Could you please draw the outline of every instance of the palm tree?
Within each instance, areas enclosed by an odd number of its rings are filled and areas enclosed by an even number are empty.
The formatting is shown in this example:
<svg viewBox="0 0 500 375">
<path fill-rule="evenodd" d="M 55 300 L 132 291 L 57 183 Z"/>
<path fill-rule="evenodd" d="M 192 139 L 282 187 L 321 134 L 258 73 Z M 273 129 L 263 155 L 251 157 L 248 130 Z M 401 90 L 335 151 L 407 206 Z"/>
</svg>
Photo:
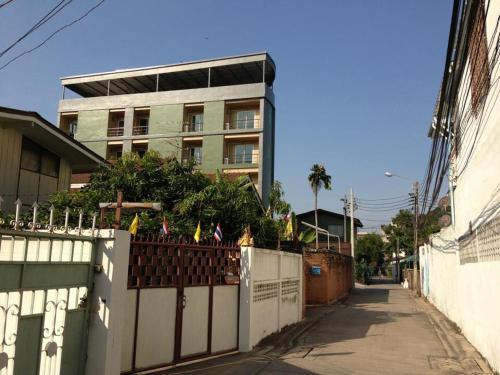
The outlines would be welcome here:
<svg viewBox="0 0 500 375">
<path fill-rule="evenodd" d="M 319 247 L 318 242 L 318 221 L 317 208 L 318 194 L 319 190 L 323 187 L 327 190 L 331 190 L 331 176 L 327 174 L 324 165 L 314 164 L 311 169 L 311 173 L 309 174 L 308 179 L 314 194 L 315 200 L 315 212 L 316 250 Z"/>
</svg>

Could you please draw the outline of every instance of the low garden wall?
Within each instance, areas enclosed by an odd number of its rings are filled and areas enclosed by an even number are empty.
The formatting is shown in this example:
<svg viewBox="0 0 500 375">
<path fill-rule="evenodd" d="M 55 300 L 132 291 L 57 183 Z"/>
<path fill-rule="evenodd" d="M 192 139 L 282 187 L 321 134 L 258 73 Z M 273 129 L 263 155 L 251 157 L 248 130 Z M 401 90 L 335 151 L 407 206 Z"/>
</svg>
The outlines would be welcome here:
<svg viewBox="0 0 500 375">
<path fill-rule="evenodd" d="M 352 258 L 346 255 L 324 251 L 306 252 L 304 257 L 305 289 L 305 294 L 306 304 L 313 305 L 330 304 L 346 296 L 352 288 Z"/>
</svg>

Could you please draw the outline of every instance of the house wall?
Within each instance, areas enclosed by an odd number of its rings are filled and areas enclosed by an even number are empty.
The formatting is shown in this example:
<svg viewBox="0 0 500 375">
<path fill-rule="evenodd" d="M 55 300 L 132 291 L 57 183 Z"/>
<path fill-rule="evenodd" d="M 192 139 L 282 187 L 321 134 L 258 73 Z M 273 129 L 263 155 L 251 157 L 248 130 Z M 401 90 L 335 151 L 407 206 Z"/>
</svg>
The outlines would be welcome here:
<svg viewBox="0 0 500 375">
<path fill-rule="evenodd" d="M 17 194 L 18 176 L 20 161 L 22 142 L 22 135 L 14 129 L 4 128 L 0 127 L 0 195 L 4 200 L 1 209 L 10 212 L 14 209 L 14 202 L 17 198 Z"/>
<path fill-rule="evenodd" d="M 40 202 L 45 200 L 55 192 L 68 190 L 70 185 L 71 166 L 67 160 L 62 158 L 60 159 L 59 174 L 58 178 L 39 174 L 34 172 L 24 170 L 20 170 L 20 165 L 22 150 L 22 144 L 23 134 L 15 129 L 11 128 L 2 128 L 0 125 L 0 195 L 4 201 L 1 208 L 6 212 L 13 212 L 15 208 L 14 202 L 19 198 L 26 205 L 30 205 L 36 200 Z"/>
<path fill-rule="evenodd" d="M 306 285 L 305 298 L 306 304 L 313 305 L 317 305 L 330 304 L 347 296 L 352 287 L 352 258 L 344 255 L 327 252 L 308 252 L 304 255 L 305 279 L 305 287 Z M 320 267 L 320 275 L 314 275 L 310 272 L 313 266 Z"/>
<path fill-rule="evenodd" d="M 499 91 L 500 65 L 497 61 L 491 70 L 490 90 L 478 114 L 471 113 L 461 122 L 460 148 L 456 159 L 452 159 L 452 174 L 456 179 L 456 185 L 453 196 L 454 224 L 431 237 L 430 243 L 420 249 L 420 263 L 422 292 L 434 305 L 459 327 L 465 336 L 489 362 L 496 371 L 500 371 L 500 297 L 500 207 L 500 105 L 498 101 Z M 500 14 L 500 0 L 488 2 L 486 25 L 487 43 L 495 45 L 500 31 L 495 27 Z M 470 60 L 469 58 L 460 86 L 458 95 L 459 101 L 470 96 Z M 470 98 L 456 105 L 467 113 L 471 112 Z M 496 48 L 491 48 L 489 61 Z"/>
<path fill-rule="evenodd" d="M 328 225 L 344 225 L 344 221 L 343 217 L 337 217 L 327 214 L 323 212 L 319 211 L 318 214 L 318 227 L 328 230 Z M 311 213 L 298 215 L 298 220 L 306 222 L 312 225 L 315 225 L 315 219 L 314 212 Z M 350 219 L 348 216 L 346 219 L 346 232 L 347 238 L 344 242 L 350 242 Z M 327 242 L 327 236 L 320 233 L 318 237 L 320 242 L 325 243 Z M 331 244 L 334 244 L 336 240 L 335 238 L 330 238 Z M 301 230 L 305 230 L 309 227 L 302 226 Z M 341 233 L 340 237 L 343 238 L 343 233 Z M 355 231 L 357 231 L 357 227 L 355 225 Z"/>
</svg>

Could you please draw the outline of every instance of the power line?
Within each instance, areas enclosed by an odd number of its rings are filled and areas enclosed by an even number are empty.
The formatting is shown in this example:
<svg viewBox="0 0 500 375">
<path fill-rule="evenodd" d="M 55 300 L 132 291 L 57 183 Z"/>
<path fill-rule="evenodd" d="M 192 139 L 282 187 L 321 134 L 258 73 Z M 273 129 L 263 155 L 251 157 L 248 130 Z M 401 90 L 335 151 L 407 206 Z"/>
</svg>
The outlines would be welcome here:
<svg viewBox="0 0 500 375">
<path fill-rule="evenodd" d="M 6 1 L 0 4 L 0 8 L 4 7 L 5 6 L 14 1 L 15 0 L 6 0 Z"/>
<path fill-rule="evenodd" d="M 36 46 L 24 52 L 19 54 L 0 67 L 0 70 L 2 70 L 13 62 L 25 55 L 30 53 L 34 51 L 42 46 L 58 33 L 80 21 L 89 15 L 93 11 L 101 5 L 106 0 L 101 0 L 101 1 L 88 10 L 88 11 L 78 18 L 67 24 L 59 28 L 51 34 L 49 36 Z"/>
<path fill-rule="evenodd" d="M 73 1 L 74 0 L 62 0 L 54 7 L 44 16 L 33 26 L 26 32 L 8 47 L 0 53 L 0 57 L 2 57 L 9 51 L 24 39 L 36 30 L 47 22 L 52 18 Z"/>
</svg>

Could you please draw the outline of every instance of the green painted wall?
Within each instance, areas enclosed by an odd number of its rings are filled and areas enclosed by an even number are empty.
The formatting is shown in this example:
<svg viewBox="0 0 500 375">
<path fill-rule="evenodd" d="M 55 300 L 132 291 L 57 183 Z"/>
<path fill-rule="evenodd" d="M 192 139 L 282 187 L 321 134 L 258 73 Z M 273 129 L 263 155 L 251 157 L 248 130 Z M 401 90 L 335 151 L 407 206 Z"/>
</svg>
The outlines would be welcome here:
<svg viewBox="0 0 500 375">
<path fill-rule="evenodd" d="M 212 102 L 208 102 L 204 103 L 204 118 L 203 131 L 219 131 L 223 130 L 224 126 L 224 115 L 225 105 L 224 101 L 216 101 Z"/>
<path fill-rule="evenodd" d="M 173 104 L 169 105 L 154 106 L 150 107 L 149 134 L 152 135 L 157 134 L 178 133 L 181 129 L 183 121 L 183 104 Z"/>
<path fill-rule="evenodd" d="M 174 138 L 165 138 L 149 139 L 148 146 L 148 150 L 155 150 L 160 152 L 162 156 L 174 156 L 180 158 L 182 144 L 181 146 L 181 137 L 176 137 Z"/>
<path fill-rule="evenodd" d="M 203 136 L 202 163 L 201 168 L 203 172 L 213 174 L 215 173 L 218 168 L 222 172 L 223 162 L 223 146 L 224 140 L 223 135 L 213 135 L 209 136 Z"/>
<path fill-rule="evenodd" d="M 183 121 L 183 115 L 184 111 L 183 104 L 173 104 L 169 105 L 154 106 L 150 107 L 149 134 L 154 136 L 156 134 L 169 134 L 171 135 L 178 134 L 181 129 Z M 161 138 L 155 139 L 153 138 L 149 140 L 148 149 L 159 151 L 164 156 L 174 155 L 179 158 L 180 157 L 181 141 L 181 137 L 175 137 L 173 138 Z"/>
<path fill-rule="evenodd" d="M 109 111 L 107 110 L 93 110 L 91 111 L 80 111 L 78 114 L 78 127 L 76 137 L 76 139 L 82 142 L 87 147 L 105 159 L 106 155 L 107 144 L 105 141 L 95 142 L 87 142 L 91 140 L 106 138 L 107 134 Z"/>
</svg>

